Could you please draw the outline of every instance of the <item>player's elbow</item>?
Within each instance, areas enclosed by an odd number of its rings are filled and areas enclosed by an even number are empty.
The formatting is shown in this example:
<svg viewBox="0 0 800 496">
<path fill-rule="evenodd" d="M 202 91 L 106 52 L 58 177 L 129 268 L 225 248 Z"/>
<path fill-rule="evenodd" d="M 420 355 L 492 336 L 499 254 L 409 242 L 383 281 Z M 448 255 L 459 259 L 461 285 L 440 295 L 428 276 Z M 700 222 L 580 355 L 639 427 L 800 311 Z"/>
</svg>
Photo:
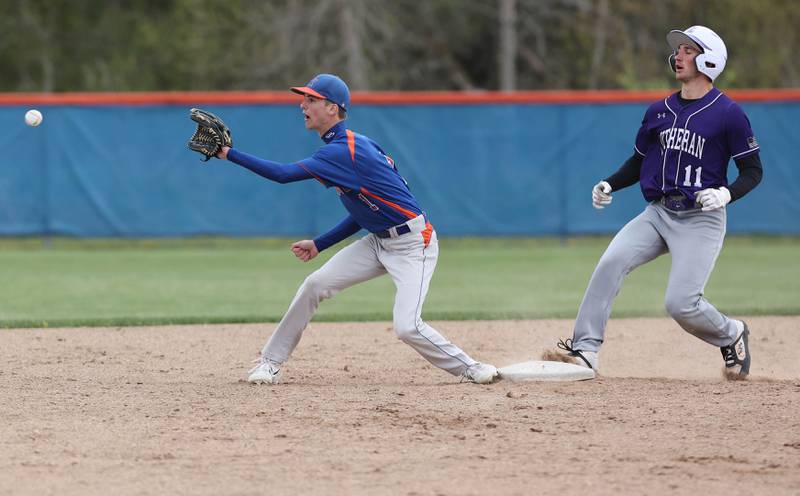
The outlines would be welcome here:
<svg viewBox="0 0 800 496">
<path fill-rule="evenodd" d="M 280 168 L 276 167 L 266 167 L 256 171 L 256 172 L 263 177 L 277 183 L 284 184 L 289 182 L 289 175 L 285 171 Z"/>
<path fill-rule="evenodd" d="M 272 177 L 273 181 L 274 181 L 281 184 L 285 184 L 291 181 L 288 175 L 283 173 L 279 173 L 277 174 L 276 174 Z"/>
<path fill-rule="evenodd" d="M 753 171 L 754 185 L 755 186 L 757 186 L 761 181 L 763 177 L 763 168 L 757 168 Z"/>
</svg>

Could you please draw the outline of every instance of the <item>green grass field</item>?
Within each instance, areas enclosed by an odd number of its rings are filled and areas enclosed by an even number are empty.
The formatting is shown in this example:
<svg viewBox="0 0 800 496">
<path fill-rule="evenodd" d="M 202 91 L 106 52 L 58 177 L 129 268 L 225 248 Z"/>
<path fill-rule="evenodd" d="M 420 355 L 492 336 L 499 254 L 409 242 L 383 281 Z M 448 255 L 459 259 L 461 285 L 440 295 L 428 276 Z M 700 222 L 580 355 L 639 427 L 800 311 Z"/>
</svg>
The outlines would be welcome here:
<svg viewBox="0 0 800 496">
<path fill-rule="evenodd" d="M 289 252 L 290 240 L 272 239 L 107 240 L 31 239 L 4 239 L 0 241 L 0 264 L 3 276 L 0 291 L 0 326 L 7 327 L 242 322 L 278 321 L 304 277 L 333 255 L 333 250 L 304 265 Z M 440 242 L 440 258 L 423 315 L 427 319 L 574 318 L 588 279 L 610 238 L 566 239 L 445 239 Z M 800 314 L 800 238 L 732 237 L 727 240 L 705 294 L 720 310 L 733 315 Z M 348 290 L 321 305 L 315 321 L 390 320 L 393 297 L 392 281 L 386 276 Z M 663 299 L 670 262 L 668 254 L 630 274 L 614 306 L 614 316 L 664 316 Z"/>
</svg>

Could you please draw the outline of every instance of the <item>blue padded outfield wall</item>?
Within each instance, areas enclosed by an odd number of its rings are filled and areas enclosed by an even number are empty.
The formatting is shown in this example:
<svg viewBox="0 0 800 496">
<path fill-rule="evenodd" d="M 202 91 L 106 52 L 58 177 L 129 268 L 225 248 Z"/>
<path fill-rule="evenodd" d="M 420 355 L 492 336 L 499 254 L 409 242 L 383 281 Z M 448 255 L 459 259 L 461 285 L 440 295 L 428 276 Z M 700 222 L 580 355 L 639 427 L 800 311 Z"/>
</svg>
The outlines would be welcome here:
<svg viewBox="0 0 800 496">
<path fill-rule="evenodd" d="M 189 105 L 38 105 L 45 117 L 40 128 L 25 127 L 22 117 L 29 106 L 0 106 L 2 157 L 0 161 L 0 235 L 47 235 L 133 237 L 211 235 L 250 236 L 312 236 L 325 231 L 346 215 L 335 194 L 314 180 L 285 185 L 275 184 L 231 163 L 213 160 L 205 164 L 184 146 L 195 127 L 188 117 Z M 645 206 L 637 186 L 616 193 L 613 205 L 599 212 L 591 207 L 590 187 L 617 169 L 632 152 L 633 141 L 647 103 L 601 104 L 355 105 L 349 119 L 349 128 L 374 138 L 391 154 L 441 236 L 566 235 L 615 232 Z M 743 103 L 760 144 L 765 173 L 763 183 L 742 201 L 729 206 L 729 233 L 800 234 L 800 166 L 797 162 L 800 149 L 800 102 Z M 232 129 L 236 148 L 271 159 L 288 163 L 308 156 L 322 143 L 315 133 L 305 130 L 297 104 L 254 104 L 250 105 L 203 105 L 223 118 Z M 728 177 L 735 178 L 738 171 L 731 162 Z"/>
</svg>

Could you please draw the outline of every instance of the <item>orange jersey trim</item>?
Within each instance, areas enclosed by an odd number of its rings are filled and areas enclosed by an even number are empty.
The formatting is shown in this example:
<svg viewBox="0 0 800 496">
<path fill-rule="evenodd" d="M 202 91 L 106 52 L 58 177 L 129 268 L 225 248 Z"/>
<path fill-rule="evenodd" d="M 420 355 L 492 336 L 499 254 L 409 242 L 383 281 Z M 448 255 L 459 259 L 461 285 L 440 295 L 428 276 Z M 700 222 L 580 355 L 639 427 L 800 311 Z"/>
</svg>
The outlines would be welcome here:
<svg viewBox="0 0 800 496">
<path fill-rule="evenodd" d="M 557 91 L 475 92 L 353 92 L 352 99 L 354 104 L 386 105 L 472 105 L 495 104 L 585 104 L 642 103 L 657 101 L 674 92 L 676 89 L 631 91 L 621 90 L 561 90 Z M 0 93 L 0 106 L 48 105 L 79 106 L 125 105 L 129 106 L 162 105 L 194 106 L 203 104 L 228 105 L 281 105 L 296 104 L 300 97 L 292 92 L 262 91 L 232 91 L 228 92 L 114 92 L 92 93 Z M 767 102 L 800 101 L 800 88 L 783 88 L 779 89 L 754 89 L 726 90 L 726 94 L 738 102 Z"/>
<path fill-rule="evenodd" d="M 429 245 L 431 237 L 432 237 L 433 227 L 431 223 L 430 222 L 426 222 L 426 226 L 424 230 L 421 232 L 424 242 L 424 246 L 426 247 Z"/>
<path fill-rule="evenodd" d="M 400 206 L 394 203 L 384 199 L 370 192 L 363 187 L 360 190 L 362 193 L 383 203 L 391 207 L 405 215 L 409 219 L 415 218 L 419 215 Z"/>
<path fill-rule="evenodd" d="M 349 149 L 352 161 L 356 162 L 355 161 L 355 136 L 353 132 L 351 130 L 347 129 L 346 131 L 348 147 Z"/>
<path fill-rule="evenodd" d="M 316 180 L 320 182 L 323 186 L 327 187 L 328 185 L 326 182 L 310 171 L 306 166 L 301 163 L 303 162 L 297 162 L 298 167 L 299 166 L 307 172 Z"/>
</svg>

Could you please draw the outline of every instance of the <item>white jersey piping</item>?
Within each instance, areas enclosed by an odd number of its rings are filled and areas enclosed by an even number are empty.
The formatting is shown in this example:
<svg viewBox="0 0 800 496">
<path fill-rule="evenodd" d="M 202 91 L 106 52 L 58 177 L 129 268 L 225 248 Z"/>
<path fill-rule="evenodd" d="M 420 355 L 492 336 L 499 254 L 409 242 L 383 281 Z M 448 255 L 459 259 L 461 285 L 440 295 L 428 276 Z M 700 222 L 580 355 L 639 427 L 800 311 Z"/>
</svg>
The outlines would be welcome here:
<svg viewBox="0 0 800 496">
<path fill-rule="evenodd" d="M 694 112 L 687 117 L 686 121 L 683 127 L 684 132 L 688 132 L 688 125 L 691 118 L 695 115 L 701 112 L 712 105 L 724 94 L 721 91 L 713 100 L 703 107 Z M 674 183 L 677 189 L 678 183 L 678 176 L 680 172 L 681 168 L 681 160 L 682 156 L 683 148 L 681 147 L 678 155 L 676 167 L 676 171 Z"/>
</svg>

